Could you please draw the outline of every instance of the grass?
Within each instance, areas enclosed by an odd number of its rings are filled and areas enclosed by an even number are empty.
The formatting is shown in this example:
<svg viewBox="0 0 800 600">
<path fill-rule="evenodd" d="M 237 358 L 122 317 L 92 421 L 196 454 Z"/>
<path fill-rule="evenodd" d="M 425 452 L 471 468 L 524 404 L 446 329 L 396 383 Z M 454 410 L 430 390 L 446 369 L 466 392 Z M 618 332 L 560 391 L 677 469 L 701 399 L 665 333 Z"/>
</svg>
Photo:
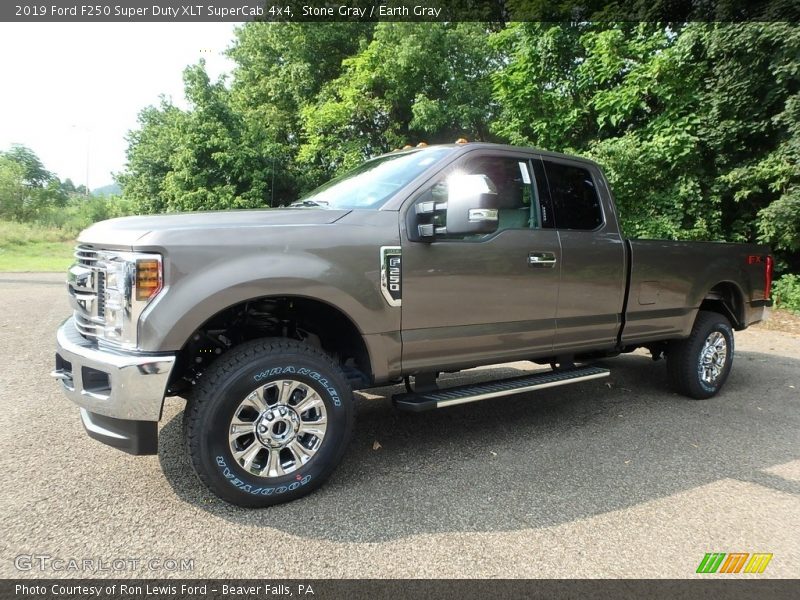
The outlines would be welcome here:
<svg viewBox="0 0 800 600">
<path fill-rule="evenodd" d="M 73 261 L 72 254 L 75 242 L 73 234 L 60 229 L 28 224 L 4 221 L 0 221 L 0 272 L 64 272 Z"/>
</svg>

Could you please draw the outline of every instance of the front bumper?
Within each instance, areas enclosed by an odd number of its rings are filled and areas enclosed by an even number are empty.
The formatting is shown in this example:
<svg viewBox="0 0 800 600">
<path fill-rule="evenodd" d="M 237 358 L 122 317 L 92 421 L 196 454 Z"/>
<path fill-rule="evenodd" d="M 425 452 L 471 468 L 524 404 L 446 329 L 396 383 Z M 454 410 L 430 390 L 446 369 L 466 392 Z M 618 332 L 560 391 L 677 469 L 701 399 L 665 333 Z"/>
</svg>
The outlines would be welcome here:
<svg viewBox="0 0 800 600">
<path fill-rule="evenodd" d="M 175 360 L 175 355 L 149 355 L 126 353 L 100 349 L 79 334 L 71 317 L 59 327 L 57 334 L 56 367 L 51 375 L 61 381 L 65 395 L 80 407 L 83 423 L 89 436 L 133 454 L 153 454 L 157 452 L 157 422 L 161 416 L 165 391 Z"/>
</svg>

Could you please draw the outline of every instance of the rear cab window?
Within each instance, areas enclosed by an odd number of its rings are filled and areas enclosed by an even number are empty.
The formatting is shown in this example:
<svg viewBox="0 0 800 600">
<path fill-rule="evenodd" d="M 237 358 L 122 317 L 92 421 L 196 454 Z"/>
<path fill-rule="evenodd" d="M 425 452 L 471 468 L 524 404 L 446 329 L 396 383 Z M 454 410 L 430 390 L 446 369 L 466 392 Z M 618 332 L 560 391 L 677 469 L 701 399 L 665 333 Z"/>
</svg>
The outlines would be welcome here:
<svg viewBox="0 0 800 600">
<path fill-rule="evenodd" d="M 584 231 L 594 231 L 604 224 L 603 212 L 597 187 L 589 169 L 582 166 L 557 162 L 543 158 L 543 165 L 547 180 L 551 203 L 553 210 L 553 223 L 556 228 L 561 229 Z"/>
</svg>

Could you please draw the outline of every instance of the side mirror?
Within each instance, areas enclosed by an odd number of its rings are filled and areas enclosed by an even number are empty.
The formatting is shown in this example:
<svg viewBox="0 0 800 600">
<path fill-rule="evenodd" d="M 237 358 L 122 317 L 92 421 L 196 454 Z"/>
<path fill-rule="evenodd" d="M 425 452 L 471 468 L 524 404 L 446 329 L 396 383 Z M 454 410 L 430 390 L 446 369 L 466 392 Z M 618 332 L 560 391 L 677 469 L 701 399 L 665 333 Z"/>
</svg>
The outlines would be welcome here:
<svg viewBox="0 0 800 600">
<path fill-rule="evenodd" d="M 496 232 L 498 226 L 497 191 L 493 183 L 486 175 L 476 174 L 455 174 L 447 179 L 446 234 L 451 235 L 483 234 Z"/>
<path fill-rule="evenodd" d="M 494 233 L 497 229 L 499 216 L 497 207 L 498 201 L 497 191 L 492 181 L 486 175 L 465 174 L 457 173 L 438 183 L 429 190 L 422 201 L 417 202 L 415 209 L 409 216 L 409 231 L 415 231 L 411 236 L 415 241 L 432 242 L 438 236 Z"/>
</svg>

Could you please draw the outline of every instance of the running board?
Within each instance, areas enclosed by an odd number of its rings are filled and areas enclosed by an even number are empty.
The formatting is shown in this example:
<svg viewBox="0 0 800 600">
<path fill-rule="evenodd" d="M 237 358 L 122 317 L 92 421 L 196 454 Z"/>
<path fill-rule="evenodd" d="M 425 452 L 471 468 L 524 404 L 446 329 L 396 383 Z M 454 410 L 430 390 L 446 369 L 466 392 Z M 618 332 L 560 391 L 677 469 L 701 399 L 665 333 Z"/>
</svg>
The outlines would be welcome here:
<svg viewBox="0 0 800 600">
<path fill-rule="evenodd" d="M 420 393 L 407 393 L 394 395 L 392 401 L 397 409 L 407 411 L 418 412 L 499 397 L 512 395 L 530 391 L 607 377 L 611 373 L 608 369 L 591 366 L 586 366 L 540 373 L 513 378 Z"/>
</svg>

